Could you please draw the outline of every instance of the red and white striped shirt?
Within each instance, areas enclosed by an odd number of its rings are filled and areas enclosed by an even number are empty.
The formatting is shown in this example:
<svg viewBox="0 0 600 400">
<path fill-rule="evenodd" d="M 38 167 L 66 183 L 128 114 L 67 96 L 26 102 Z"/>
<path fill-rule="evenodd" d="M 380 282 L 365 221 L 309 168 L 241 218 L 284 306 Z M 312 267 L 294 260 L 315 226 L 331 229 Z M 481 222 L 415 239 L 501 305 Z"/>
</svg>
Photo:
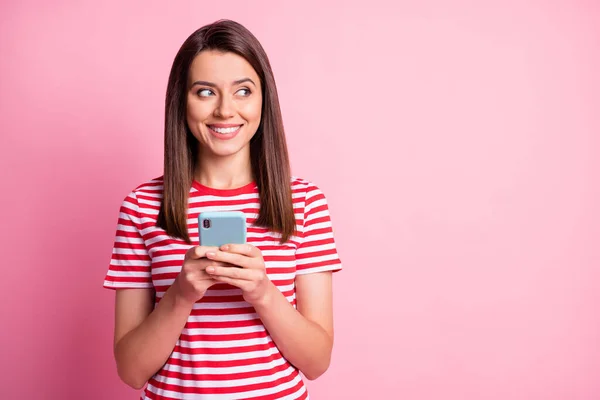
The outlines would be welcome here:
<svg viewBox="0 0 600 400">
<path fill-rule="evenodd" d="M 196 303 L 167 362 L 148 382 L 141 399 L 308 399 L 308 393 L 300 374 L 282 355 L 251 305 L 245 302 L 240 289 L 224 284 L 217 284 L 208 289 L 204 297 Z M 298 233 L 284 244 L 279 244 L 279 235 L 253 225 L 259 210 L 258 189 L 254 183 L 233 190 L 220 190 L 206 187 L 194 181 L 189 193 L 188 228 L 193 245 L 198 245 L 197 217 L 202 211 L 232 210 L 243 211 L 247 219 L 247 241 L 260 249 L 265 262 L 267 275 L 292 305 L 296 306 L 295 291 L 295 276 L 302 274 L 341 270 L 341 263 L 336 249 L 326 197 L 314 184 L 298 178 L 292 178 L 293 203 Z M 154 288 L 157 304 L 180 271 L 185 254 L 190 245 L 181 240 L 167 236 L 156 224 L 163 188 L 162 177 L 139 186 L 127 196 L 121 205 L 113 254 L 103 287 L 114 289 L 127 288 Z"/>
</svg>

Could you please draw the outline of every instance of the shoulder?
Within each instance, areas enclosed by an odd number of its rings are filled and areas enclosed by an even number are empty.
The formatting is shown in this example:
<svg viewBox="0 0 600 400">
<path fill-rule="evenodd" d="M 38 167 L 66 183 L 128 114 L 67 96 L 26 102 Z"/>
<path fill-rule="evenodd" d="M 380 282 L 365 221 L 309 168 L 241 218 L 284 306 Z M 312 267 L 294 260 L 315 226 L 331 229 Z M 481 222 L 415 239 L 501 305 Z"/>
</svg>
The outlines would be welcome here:
<svg viewBox="0 0 600 400">
<path fill-rule="evenodd" d="M 140 184 L 134 188 L 131 192 L 132 195 L 136 196 L 149 196 L 153 197 L 157 195 L 162 195 L 163 189 L 163 180 L 162 176 Z"/>
<path fill-rule="evenodd" d="M 299 198 L 303 199 L 308 202 L 308 201 L 321 198 L 324 199 L 325 197 L 321 189 L 312 181 L 299 177 L 293 176 L 291 180 L 292 188 L 292 193 L 294 198 Z"/>
<path fill-rule="evenodd" d="M 300 177 L 292 176 L 291 181 L 292 190 L 294 193 L 301 192 L 307 193 L 314 190 L 320 190 L 317 185 L 313 182 L 309 180 Z"/>
<path fill-rule="evenodd" d="M 163 181 L 162 177 L 155 178 L 138 185 L 128 193 L 123 202 L 123 206 L 132 205 L 136 208 L 146 205 L 150 206 L 150 207 L 158 205 L 162 199 L 163 187 Z"/>
</svg>

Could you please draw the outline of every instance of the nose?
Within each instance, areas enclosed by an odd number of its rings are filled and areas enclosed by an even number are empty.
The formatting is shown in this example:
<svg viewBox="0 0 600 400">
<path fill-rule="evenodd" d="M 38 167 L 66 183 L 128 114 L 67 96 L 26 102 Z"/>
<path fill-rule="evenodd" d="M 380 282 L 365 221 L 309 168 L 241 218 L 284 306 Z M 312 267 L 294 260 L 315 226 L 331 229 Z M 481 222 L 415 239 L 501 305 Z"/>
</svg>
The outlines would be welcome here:
<svg viewBox="0 0 600 400">
<path fill-rule="evenodd" d="M 230 118 L 234 116 L 235 112 L 233 101 L 227 96 L 221 96 L 220 100 L 215 109 L 215 116 L 222 118 Z"/>
</svg>

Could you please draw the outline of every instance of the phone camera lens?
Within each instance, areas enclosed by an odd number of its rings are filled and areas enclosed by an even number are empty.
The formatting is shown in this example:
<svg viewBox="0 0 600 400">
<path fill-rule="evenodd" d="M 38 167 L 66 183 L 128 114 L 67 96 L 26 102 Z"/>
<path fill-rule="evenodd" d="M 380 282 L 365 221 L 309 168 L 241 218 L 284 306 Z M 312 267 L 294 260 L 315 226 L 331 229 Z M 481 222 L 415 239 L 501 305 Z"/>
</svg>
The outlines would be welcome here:
<svg viewBox="0 0 600 400">
<path fill-rule="evenodd" d="M 211 224 L 210 220 L 208 219 L 204 219 L 203 222 L 203 227 L 206 229 L 210 228 Z"/>
</svg>

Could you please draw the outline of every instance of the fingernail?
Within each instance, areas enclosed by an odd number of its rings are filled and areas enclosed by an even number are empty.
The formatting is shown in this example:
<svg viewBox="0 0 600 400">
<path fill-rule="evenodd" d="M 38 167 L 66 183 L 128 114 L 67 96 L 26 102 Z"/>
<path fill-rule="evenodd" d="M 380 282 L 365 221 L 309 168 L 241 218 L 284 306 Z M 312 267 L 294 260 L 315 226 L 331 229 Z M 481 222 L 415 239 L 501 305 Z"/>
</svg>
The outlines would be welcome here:
<svg viewBox="0 0 600 400">
<path fill-rule="evenodd" d="M 209 257 L 215 257 L 216 253 L 214 252 L 208 252 L 205 254 Z"/>
<path fill-rule="evenodd" d="M 224 251 L 230 250 L 229 249 L 229 245 L 223 245 L 221 249 Z"/>
<path fill-rule="evenodd" d="M 213 273 L 215 270 L 215 268 L 213 267 L 207 267 L 206 270 L 208 273 Z"/>
</svg>

